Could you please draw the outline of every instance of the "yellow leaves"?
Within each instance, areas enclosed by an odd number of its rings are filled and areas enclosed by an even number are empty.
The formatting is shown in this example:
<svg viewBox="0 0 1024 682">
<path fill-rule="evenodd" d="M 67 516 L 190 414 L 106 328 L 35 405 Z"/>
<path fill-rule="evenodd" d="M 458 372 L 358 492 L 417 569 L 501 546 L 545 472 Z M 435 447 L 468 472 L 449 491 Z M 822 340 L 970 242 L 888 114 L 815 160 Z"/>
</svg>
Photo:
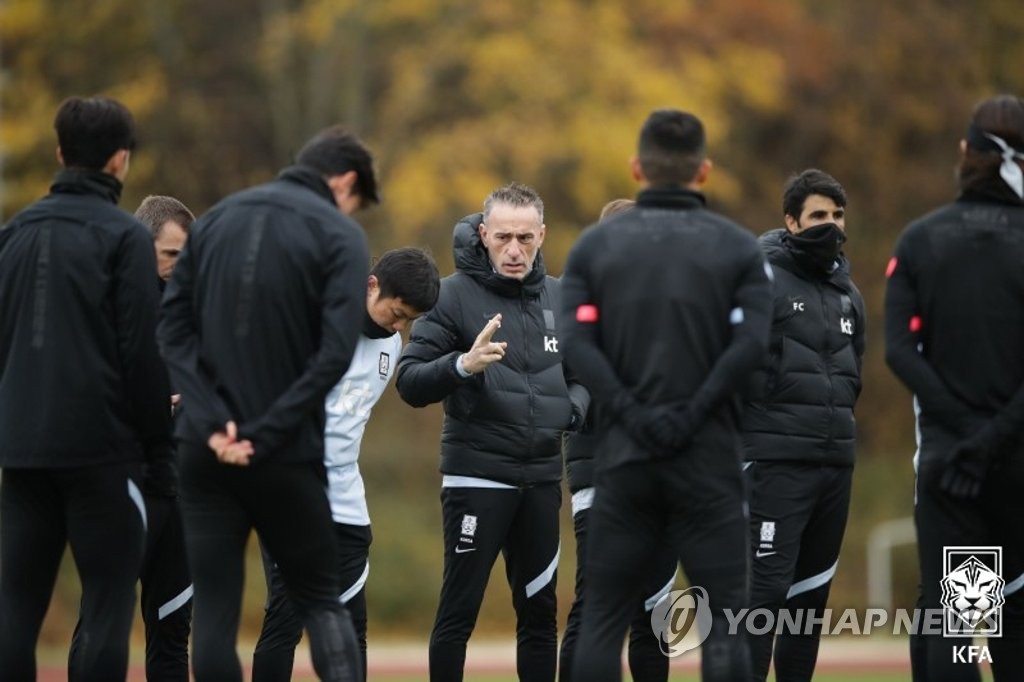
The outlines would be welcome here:
<svg viewBox="0 0 1024 682">
<path fill-rule="evenodd" d="M 0 41 L 11 43 L 31 39 L 38 27 L 45 23 L 47 9 L 46 4 L 37 0 L 6 0 L 0 7 Z"/>
</svg>

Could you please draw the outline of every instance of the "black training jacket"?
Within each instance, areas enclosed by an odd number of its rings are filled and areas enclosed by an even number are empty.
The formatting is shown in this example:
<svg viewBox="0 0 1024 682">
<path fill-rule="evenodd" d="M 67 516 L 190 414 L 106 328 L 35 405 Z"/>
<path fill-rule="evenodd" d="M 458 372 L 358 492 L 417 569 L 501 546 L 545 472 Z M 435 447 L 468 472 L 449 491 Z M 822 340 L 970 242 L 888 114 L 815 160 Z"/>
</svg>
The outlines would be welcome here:
<svg viewBox="0 0 1024 682">
<path fill-rule="evenodd" d="M 1020 444 L 1024 420 L 1024 207 L 967 195 L 911 223 L 900 236 L 887 270 L 888 278 L 885 303 L 886 359 L 893 371 L 915 395 L 920 408 L 919 425 L 925 446 L 934 436 L 946 443 L 987 433 L 990 446 L 1010 438 Z"/>
<path fill-rule="evenodd" d="M 158 301 L 155 258 L 151 235 L 137 219 L 116 207 L 122 184 L 113 176 L 98 171 L 64 170 L 57 176 L 49 195 L 19 213 L 0 232 L 0 466 L 7 468 L 43 468 L 76 467 L 147 458 L 151 461 L 170 457 L 171 434 L 169 393 L 166 372 L 158 354 L 155 335 Z"/>
<path fill-rule="evenodd" d="M 563 337 L 568 364 L 589 390 L 596 406 L 595 431 L 601 435 L 595 449 L 599 466 L 606 468 L 650 457 L 630 437 L 617 418 L 616 410 L 625 395 L 647 407 L 686 406 L 699 428 L 692 446 L 719 455 L 724 468 L 738 471 L 739 443 L 737 432 L 738 392 L 748 383 L 751 373 L 763 362 L 770 326 L 771 295 L 765 260 L 754 236 L 738 225 L 706 209 L 703 194 L 674 188 L 650 188 L 638 194 L 636 207 L 589 228 L 571 250 L 562 282 Z"/>
<path fill-rule="evenodd" d="M 414 325 L 397 369 L 397 388 L 404 401 L 417 408 L 443 400 L 445 416 L 441 440 L 441 473 L 477 477 L 518 485 L 561 480 L 561 433 L 584 419 L 590 398 L 585 389 L 564 375 L 560 342 L 559 281 L 546 275 L 541 255 L 536 256 L 534 268 L 522 282 L 495 273 L 478 232 L 483 215 L 478 213 L 463 218 L 454 228 L 454 253 L 457 272 L 443 279 L 437 305 Z M 462 379 L 454 366 L 458 355 L 468 351 L 489 319 L 500 312 L 503 320 L 492 340 L 508 342 L 505 357 L 481 373 Z"/>
<path fill-rule="evenodd" d="M 760 242 L 774 274 L 773 299 L 774 308 L 768 362 L 755 374 L 742 417 L 743 447 L 745 460 L 795 460 L 840 466 L 853 466 L 855 450 L 855 428 L 854 407 L 861 388 L 860 369 L 863 356 L 866 320 L 862 296 L 851 280 L 847 261 L 840 255 L 835 271 L 826 275 L 805 267 L 786 246 L 786 229 L 777 229 L 762 235 Z"/>
<path fill-rule="evenodd" d="M 314 170 L 298 166 L 285 169 L 276 180 L 229 196 L 196 221 L 164 294 L 158 336 L 175 387 L 181 391 L 184 408 L 177 429 L 180 437 L 201 445 L 229 420 L 237 421 L 240 437 L 252 440 L 255 450 L 253 462 L 323 460 L 324 396 L 348 369 L 365 314 L 365 294 L 369 256 L 362 227 L 340 213 L 325 182 Z"/>
</svg>

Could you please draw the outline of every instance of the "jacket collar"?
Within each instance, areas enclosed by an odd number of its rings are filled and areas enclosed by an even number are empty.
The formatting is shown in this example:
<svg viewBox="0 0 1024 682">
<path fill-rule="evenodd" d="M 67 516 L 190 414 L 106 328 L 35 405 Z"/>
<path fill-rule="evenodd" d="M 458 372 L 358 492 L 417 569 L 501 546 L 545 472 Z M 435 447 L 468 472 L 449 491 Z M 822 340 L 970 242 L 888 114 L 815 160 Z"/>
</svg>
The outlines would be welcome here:
<svg viewBox="0 0 1024 682">
<path fill-rule="evenodd" d="M 649 187 L 639 192 L 637 196 L 637 205 L 643 207 L 667 208 L 681 210 L 705 208 L 706 204 L 705 196 L 699 192 L 678 187 Z"/>
<path fill-rule="evenodd" d="M 114 204 L 118 203 L 123 187 L 122 183 L 114 176 L 99 170 L 80 168 L 66 168 L 58 173 L 50 189 L 52 193 L 67 194 L 90 195 L 97 196 Z"/>
<path fill-rule="evenodd" d="M 294 165 L 285 168 L 278 174 L 278 179 L 300 185 L 312 191 L 326 200 L 330 202 L 332 206 L 336 205 L 333 193 L 320 173 L 311 167 L 300 165 Z"/>
</svg>

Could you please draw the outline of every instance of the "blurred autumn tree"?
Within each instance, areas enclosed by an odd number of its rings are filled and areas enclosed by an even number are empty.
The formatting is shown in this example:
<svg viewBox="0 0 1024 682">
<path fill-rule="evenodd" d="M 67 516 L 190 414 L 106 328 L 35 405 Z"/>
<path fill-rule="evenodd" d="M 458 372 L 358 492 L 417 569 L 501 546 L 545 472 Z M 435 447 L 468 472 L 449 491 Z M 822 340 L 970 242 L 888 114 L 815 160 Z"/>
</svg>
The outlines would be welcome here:
<svg viewBox="0 0 1024 682">
<path fill-rule="evenodd" d="M 859 543 L 869 522 L 910 509 L 904 486 L 913 433 L 908 396 L 883 366 L 881 307 L 884 265 L 897 233 L 908 220 L 955 195 L 956 146 L 974 102 L 997 91 L 1024 93 L 1024 15 L 1014 0 L 906 0 L 896 3 L 815 2 L 811 0 L 528 0 L 482 3 L 471 0 L 260 0 L 7 0 L 0 8 L 0 161 L 3 167 L 0 207 L 5 218 L 45 192 L 54 170 L 52 119 L 57 103 L 70 94 L 106 93 L 122 99 L 137 115 L 141 140 L 122 205 L 130 210 L 148 193 L 174 194 L 200 212 L 231 191 L 272 177 L 310 133 L 342 120 L 364 137 L 378 154 L 385 204 L 361 217 L 376 252 L 405 243 L 430 245 L 445 272 L 451 272 L 450 229 L 457 217 L 478 209 L 487 191 L 513 178 L 537 186 L 547 204 L 545 258 L 556 275 L 575 236 L 610 198 L 635 193 L 626 166 L 639 125 L 650 109 L 664 105 L 690 109 L 706 120 L 715 167 L 708 193 L 713 206 L 760 232 L 780 225 L 780 187 L 791 172 L 817 165 L 841 179 L 850 194 L 848 253 L 869 306 L 869 347 L 859 412 L 864 476 L 874 476 L 856 506 L 850 538 Z M 378 540 L 371 594 L 389 619 L 420 625 L 433 604 L 439 566 L 435 471 L 439 409 L 409 410 L 390 391 L 378 408 L 367 435 L 364 460 Z M 416 572 L 420 586 L 391 599 L 384 593 Z"/>
</svg>

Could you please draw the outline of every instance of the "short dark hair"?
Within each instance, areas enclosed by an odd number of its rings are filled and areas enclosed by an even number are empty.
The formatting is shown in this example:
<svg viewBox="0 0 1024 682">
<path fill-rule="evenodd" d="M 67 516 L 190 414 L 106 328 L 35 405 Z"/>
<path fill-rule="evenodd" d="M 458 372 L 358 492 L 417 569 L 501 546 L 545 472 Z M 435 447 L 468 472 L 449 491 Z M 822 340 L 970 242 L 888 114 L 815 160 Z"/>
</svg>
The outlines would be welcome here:
<svg viewBox="0 0 1024 682">
<path fill-rule="evenodd" d="M 1024 99 L 1010 94 L 1001 94 L 989 98 L 978 104 L 973 113 L 966 138 L 968 145 L 958 169 L 958 177 L 961 190 L 1001 200 L 1021 203 L 1021 199 L 1002 179 L 1000 173 L 1002 157 L 996 144 L 984 137 L 984 132 L 1000 137 L 1007 145 L 1024 153 Z"/>
<path fill-rule="evenodd" d="M 343 174 L 349 171 L 355 171 L 357 176 L 354 190 L 360 195 L 362 207 L 380 202 L 377 181 L 372 154 L 365 145 L 356 135 L 340 125 L 335 125 L 321 131 L 306 142 L 296 157 L 297 163 L 314 169 L 326 177 L 330 177 Z"/>
<path fill-rule="evenodd" d="M 170 196 L 150 195 L 145 198 L 136 210 L 134 216 L 148 228 L 154 240 L 159 237 L 164 225 L 169 221 L 175 221 L 187 234 L 195 218 L 194 214 L 179 200 Z"/>
<path fill-rule="evenodd" d="M 675 109 L 657 109 L 650 114 L 642 127 L 639 135 L 637 156 L 645 178 L 652 186 L 679 186 L 687 184 L 695 178 L 706 155 L 706 140 L 703 124 L 695 115 Z"/>
<path fill-rule="evenodd" d="M 136 144 L 134 120 L 129 110 L 121 103 L 111 98 L 96 96 L 87 98 L 71 97 L 64 100 L 57 110 L 54 123 L 64 166 L 101 170 L 116 152 L 123 149 L 132 150 Z"/>
<path fill-rule="evenodd" d="M 440 277 L 436 263 L 427 250 L 413 247 L 402 247 L 385 252 L 373 265 L 370 274 L 376 277 L 380 289 L 379 296 L 383 298 L 398 297 L 404 303 L 422 314 L 433 308 L 439 295 Z"/>
<path fill-rule="evenodd" d="M 790 176 L 784 185 L 782 205 L 784 215 L 799 219 L 807 199 L 810 195 L 820 195 L 830 198 L 838 207 L 845 207 L 847 202 L 846 194 L 842 185 L 832 176 L 818 169 L 811 168 Z"/>
<path fill-rule="evenodd" d="M 495 204 L 502 203 L 518 208 L 534 207 L 537 211 L 542 225 L 544 220 L 544 204 L 537 191 L 528 185 L 516 182 L 511 182 L 492 191 L 486 198 L 483 205 L 483 212 L 485 221 Z"/>
</svg>

